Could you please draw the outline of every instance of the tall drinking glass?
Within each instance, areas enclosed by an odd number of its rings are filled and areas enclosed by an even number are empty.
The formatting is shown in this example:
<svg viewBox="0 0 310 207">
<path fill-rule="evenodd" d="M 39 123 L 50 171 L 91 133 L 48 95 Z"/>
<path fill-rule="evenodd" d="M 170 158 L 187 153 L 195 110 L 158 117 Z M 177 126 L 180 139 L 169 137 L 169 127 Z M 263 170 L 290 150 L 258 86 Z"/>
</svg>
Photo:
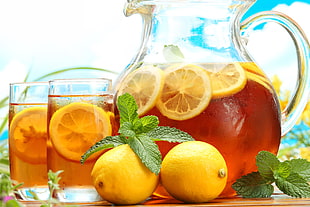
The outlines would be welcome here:
<svg viewBox="0 0 310 207">
<path fill-rule="evenodd" d="M 32 192 L 35 192 L 39 198 L 43 200 L 47 198 L 49 194 L 47 186 L 46 148 L 47 132 L 47 114 L 48 82 L 23 82 L 19 83 L 11 83 L 10 86 L 9 109 L 9 143 L 10 173 L 11 179 L 23 184 L 18 190 L 23 200 L 30 200 L 34 198 Z"/>
<path fill-rule="evenodd" d="M 91 171 L 96 160 L 100 156 L 100 152 L 91 157 L 82 165 L 80 162 L 81 157 L 91 146 L 105 137 L 113 134 L 114 124 L 113 96 L 111 92 L 111 80 L 107 79 L 97 79 L 63 79 L 53 80 L 49 82 L 48 110 L 48 138 L 47 147 L 48 145 L 47 156 L 48 168 L 55 172 L 56 171 L 62 170 L 61 178 L 59 183 L 61 190 L 56 193 L 56 198 L 63 202 L 92 202 L 100 200 L 100 197 L 93 186 L 91 178 Z"/>
</svg>

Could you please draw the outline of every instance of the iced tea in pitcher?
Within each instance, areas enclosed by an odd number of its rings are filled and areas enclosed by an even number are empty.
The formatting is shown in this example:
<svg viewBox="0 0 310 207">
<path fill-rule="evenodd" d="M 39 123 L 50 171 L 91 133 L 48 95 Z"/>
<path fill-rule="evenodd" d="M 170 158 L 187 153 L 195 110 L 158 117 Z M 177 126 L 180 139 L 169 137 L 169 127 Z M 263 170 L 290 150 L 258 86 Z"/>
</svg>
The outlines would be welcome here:
<svg viewBox="0 0 310 207">
<path fill-rule="evenodd" d="M 140 49 L 119 77 L 115 86 L 117 96 L 127 92 L 134 96 L 139 106 L 138 112 L 140 116 L 149 115 L 155 115 L 159 117 L 160 125 L 164 125 L 174 127 L 189 133 L 197 140 L 208 142 L 218 148 L 226 160 L 228 168 L 228 182 L 222 196 L 235 195 L 231 185 L 236 179 L 245 174 L 256 170 L 255 157 L 259 151 L 264 150 L 277 153 L 281 136 L 288 132 L 295 123 L 306 105 L 310 89 L 308 72 L 309 64 L 309 44 L 300 27 L 286 15 L 274 12 L 264 12 L 248 18 L 243 22 L 239 22 L 243 15 L 255 1 L 251 0 L 201 0 L 197 1 L 187 0 L 181 1 L 173 0 L 169 1 L 161 0 L 128 0 L 125 9 L 125 16 L 140 14 L 143 20 L 143 32 L 141 40 Z M 247 50 L 247 42 L 251 40 L 248 35 L 256 26 L 268 22 L 274 22 L 284 27 L 294 39 L 299 63 L 297 72 L 299 78 L 296 84 L 296 88 L 285 110 L 281 111 L 278 102 L 277 97 L 269 80 Z M 158 143 L 163 156 L 174 145 L 162 142 Z M 163 196 L 159 188 L 155 194 Z"/>
<path fill-rule="evenodd" d="M 231 184 L 243 175 L 256 170 L 255 161 L 253 160 L 259 151 L 265 150 L 276 153 L 278 149 L 281 132 L 278 102 L 274 97 L 274 92 L 263 72 L 253 63 L 207 63 L 203 64 L 191 63 L 144 65 L 126 76 L 121 82 L 118 95 L 128 92 L 134 96 L 139 106 L 139 115 L 155 115 L 159 117 L 160 125 L 175 127 L 188 133 L 198 140 L 207 142 L 216 146 L 223 155 L 227 163 L 228 169 L 228 179 L 227 186 L 223 194 L 228 195 L 232 193 Z M 176 144 L 157 142 L 163 156 Z"/>
</svg>

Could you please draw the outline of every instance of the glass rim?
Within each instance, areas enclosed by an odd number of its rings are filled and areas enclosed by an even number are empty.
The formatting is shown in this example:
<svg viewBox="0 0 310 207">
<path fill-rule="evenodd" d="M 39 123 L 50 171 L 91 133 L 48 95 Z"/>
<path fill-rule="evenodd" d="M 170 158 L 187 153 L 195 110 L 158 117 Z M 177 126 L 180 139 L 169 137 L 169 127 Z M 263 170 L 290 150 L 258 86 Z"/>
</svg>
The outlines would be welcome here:
<svg viewBox="0 0 310 207">
<path fill-rule="evenodd" d="M 30 82 L 14 82 L 8 84 L 11 86 L 20 85 L 24 85 L 22 86 L 27 85 L 48 85 L 49 82 L 47 81 L 32 81 Z"/>
<path fill-rule="evenodd" d="M 93 81 L 98 82 L 107 81 L 112 83 L 112 79 L 106 78 L 71 78 L 67 79 L 55 79 L 48 81 L 48 83 L 59 82 L 59 83 L 66 82 L 86 82 Z"/>
</svg>

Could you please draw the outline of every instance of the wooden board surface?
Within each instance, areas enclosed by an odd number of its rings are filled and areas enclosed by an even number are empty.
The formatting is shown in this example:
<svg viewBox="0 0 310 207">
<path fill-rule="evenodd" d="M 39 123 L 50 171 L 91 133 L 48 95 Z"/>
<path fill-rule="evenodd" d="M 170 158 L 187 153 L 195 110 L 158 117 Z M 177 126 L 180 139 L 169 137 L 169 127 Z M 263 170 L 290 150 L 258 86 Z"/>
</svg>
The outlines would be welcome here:
<svg viewBox="0 0 310 207">
<path fill-rule="evenodd" d="M 186 207 L 190 206 L 199 207 L 206 207 L 210 206 L 215 207 L 226 207 L 230 206 L 232 207 L 241 206 L 245 207 L 246 206 L 253 207 L 264 206 L 262 207 L 275 206 L 279 207 L 284 206 L 293 206 L 297 207 L 302 206 L 310 206 L 310 198 L 303 199 L 301 198 L 292 198 L 282 194 L 274 194 L 272 198 L 256 199 L 246 199 L 238 197 L 216 199 L 207 203 L 191 204 L 185 204 L 174 200 L 156 199 L 150 200 L 142 204 L 136 205 L 131 206 L 137 206 L 141 207 L 146 206 L 157 207 L 170 207 L 174 206 L 179 207 Z M 104 202 L 89 203 L 69 204 L 68 206 L 72 205 L 79 206 L 97 207 L 100 206 L 113 206 L 112 204 L 102 201 Z M 39 207 L 41 203 L 35 202 L 29 202 L 21 201 L 27 207 Z"/>
</svg>

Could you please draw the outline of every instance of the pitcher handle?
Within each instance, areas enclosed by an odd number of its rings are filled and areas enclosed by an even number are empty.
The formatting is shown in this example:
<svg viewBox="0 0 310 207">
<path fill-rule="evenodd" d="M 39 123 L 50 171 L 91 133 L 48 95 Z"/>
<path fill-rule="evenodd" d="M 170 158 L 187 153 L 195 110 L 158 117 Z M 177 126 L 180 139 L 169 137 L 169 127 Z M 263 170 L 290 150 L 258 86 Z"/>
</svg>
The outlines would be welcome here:
<svg viewBox="0 0 310 207">
<path fill-rule="evenodd" d="M 288 103 L 285 108 L 281 113 L 281 132 L 282 136 L 286 134 L 296 123 L 303 111 L 309 99 L 310 89 L 310 78 L 309 74 L 310 60 L 310 46 L 306 36 L 303 31 L 300 27 L 296 22 L 286 15 L 282 13 L 273 11 L 263 11 L 265 12 L 260 12 L 250 17 L 241 23 L 241 36 L 247 36 L 249 31 L 253 30 L 253 28 L 260 24 L 270 22 L 274 22 L 280 25 L 285 28 L 290 35 L 293 40 L 296 49 L 298 61 L 298 77 L 297 81 L 296 86 L 290 98 Z"/>
</svg>

